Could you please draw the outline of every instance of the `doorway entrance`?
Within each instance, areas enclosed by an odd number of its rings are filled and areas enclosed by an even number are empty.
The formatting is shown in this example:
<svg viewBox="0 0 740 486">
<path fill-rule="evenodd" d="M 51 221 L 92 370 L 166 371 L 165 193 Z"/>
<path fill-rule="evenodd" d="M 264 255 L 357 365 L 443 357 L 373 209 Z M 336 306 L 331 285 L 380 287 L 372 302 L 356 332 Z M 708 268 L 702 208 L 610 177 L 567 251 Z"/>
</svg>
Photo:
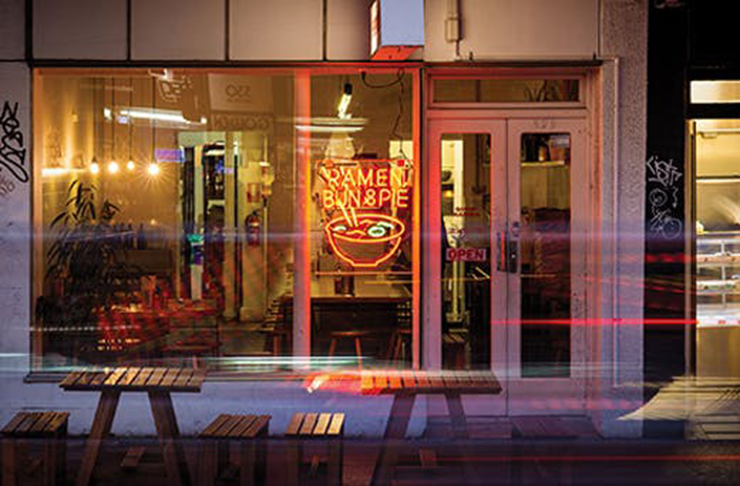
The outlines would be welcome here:
<svg viewBox="0 0 740 486">
<path fill-rule="evenodd" d="M 424 358 L 426 367 L 449 369 L 493 369 L 503 384 L 504 392 L 487 413 L 514 414 L 542 413 L 555 398 L 558 409 L 548 413 L 582 413 L 584 409 L 586 247 L 589 194 L 587 188 L 586 116 L 544 116 L 538 112 L 502 113 L 491 112 L 445 113 L 430 118 L 428 132 L 428 163 L 425 174 L 427 197 L 423 215 L 428 232 L 423 259 L 429 275 L 425 280 L 425 325 Z"/>
</svg>

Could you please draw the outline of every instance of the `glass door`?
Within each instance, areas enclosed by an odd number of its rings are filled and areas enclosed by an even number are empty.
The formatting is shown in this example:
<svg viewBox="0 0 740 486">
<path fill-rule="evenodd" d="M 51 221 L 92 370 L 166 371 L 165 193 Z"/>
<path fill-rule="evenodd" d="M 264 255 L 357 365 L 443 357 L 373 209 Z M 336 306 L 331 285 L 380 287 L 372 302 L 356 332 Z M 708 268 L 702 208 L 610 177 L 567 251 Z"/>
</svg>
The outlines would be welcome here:
<svg viewBox="0 0 740 486">
<path fill-rule="evenodd" d="M 585 121 L 580 120 L 524 119 L 431 119 L 429 126 L 429 162 L 425 174 L 427 191 L 423 214 L 428 228 L 423 261 L 429 277 L 424 280 L 425 313 L 424 366 L 431 369 L 492 369 L 502 382 L 504 393 L 486 405 L 489 414 L 560 413 L 582 413 L 585 393 L 583 375 L 585 359 L 584 338 L 586 254 L 584 216 L 588 206 L 588 191 L 577 189 L 586 187 Z"/>
<path fill-rule="evenodd" d="M 506 275 L 498 271 L 496 256 L 498 242 L 495 236 L 505 231 L 506 205 L 499 197 L 505 190 L 506 126 L 504 120 L 430 120 L 430 162 L 425 169 L 427 191 L 422 213 L 427 225 L 423 267 L 429 276 L 424 279 L 425 308 L 423 363 L 427 369 L 493 369 L 503 382 L 506 375 L 507 359 L 507 326 L 492 326 L 502 318 L 495 313 L 506 307 Z M 506 414 L 506 387 L 498 397 L 486 398 L 485 413 Z"/>
<path fill-rule="evenodd" d="M 505 237 L 508 252 L 506 270 L 508 274 L 507 310 L 509 334 L 508 366 L 510 414 L 549 413 L 561 414 L 580 413 L 584 410 L 585 384 L 585 319 L 587 215 L 589 200 L 585 143 L 585 121 L 565 119 L 517 119 L 507 121 L 508 150 L 506 195 L 508 210 Z"/>
</svg>

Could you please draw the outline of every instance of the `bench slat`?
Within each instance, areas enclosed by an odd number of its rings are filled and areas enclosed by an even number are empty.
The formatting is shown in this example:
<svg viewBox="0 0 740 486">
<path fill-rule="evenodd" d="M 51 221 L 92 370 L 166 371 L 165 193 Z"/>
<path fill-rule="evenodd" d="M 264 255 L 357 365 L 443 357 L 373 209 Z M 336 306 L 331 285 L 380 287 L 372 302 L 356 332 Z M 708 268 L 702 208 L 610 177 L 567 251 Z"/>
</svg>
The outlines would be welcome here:
<svg viewBox="0 0 740 486">
<path fill-rule="evenodd" d="M 127 368 L 123 367 L 121 368 L 116 368 L 106 379 L 103 384 L 103 386 L 115 386 L 123 376 L 124 376 L 127 371 Z"/>
<path fill-rule="evenodd" d="M 200 388 L 205 378 L 206 374 L 206 369 L 198 369 L 200 370 L 195 370 L 192 376 L 188 382 L 187 386 Z"/>
<path fill-rule="evenodd" d="M 168 387 L 172 386 L 172 385 L 179 374 L 182 368 L 169 368 L 162 379 L 158 386 L 163 387 Z"/>
<path fill-rule="evenodd" d="M 388 378 L 388 383 L 389 381 L 388 387 L 392 390 L 397 390 L 402 388 L 402 384 L 401 379 L 397 374 L 390 374 Z"/>
<path fill-rule="evenodd" d="M 416 383 L 414 378 L 413 373 L 407 372 L 402 372 L 401 378 L 402 378 L 403 387 L 407 389 L 412 389 L 416 388 Z"/>
<path fill-rule="evenodd" d="M 90 381 L 89 385 L 92 387 L 97 387 L 103 384 L 104 382 L 107 378 L 109 374 L 108 372 L 100 372 L 95 374 L 97 375 Z"/>
<path fill-rule="evenodd" d="M 208 425 L 201 434 L 201 436 L 212 436 L 216 430 L 217 430 L 231 417 L 227 414 L 221 414 Z"/>
<path fill-rule="evenodd" d="M 230 415 L 228 420 L 218 429 L 214 432 L 214 436 L 219 437 L 227 437 L 234 428 L 239 425 L 243 417 L 238 415 Z"/>
<path fill-rule="evenodd" d="M 152 368 L 143 368 L 136 377 L 133 381 L 132 386 L 144 386 L 151 375 L 155 370 Z"/>
<path fill-rule="evenodd" d="M 92 380 L 96 377 L 96 373 L 92 372 L 86 371 L 79 378 L 76 382 L 74 386 L 88 386 Z"/>
<path fill-rule="evenodd" d="M 141 370 L 140 368 L 135 367 L 131 367 L 122 378 L 118 381 L 118 386 L 129 386 L 134 380 Z"/>
<path fill-rule="evenodd" d="M 50 433 L 56 433 L 59 429 L 61 427 L 66 424 L 69 416 L 69 412 L 57 412 L 52 420 L 46 425 L 45 432 Z"/>
<path fill-rule="evenodd" d="M 240 437 L 251 425 L 257 418 L 255 415 L 245 415 L 243 416 L 237 416 L 238 420 L 237 424 L 229 431 L 228 436 L 231 437 Z"/>
<path fill-rule="evenodd" d="M 381 393 L 388 387 L 388 381 L 386 375 L 380 373 L 375 375 L 374 379 L 375 391 Z"/>
<path fill-rule="evenodd" d="M 28 432 L 37 421 L 41 418 L 43 414 L 39 412 L 33 412 L 27 414 L 25 418 L 18 426 L 15 431 L 16 433 L 20 433 L 24 434 Z"/>
<path fill-rule="evenodd" d="M 318 415 L 317 413 L 308 413 L 305 417 L 301 428 L 299 432 L 300 435 L 311 435 L 313 431 Z"/>
<path fill-rule="evenodd" d="M 331 413 L 321 413 L 318 418 L 312 435 L 324 435 L 328 428 L 332 415 Z"/>
<path fill-rule="evenodd" d="M 17 428 L 25 419 L 28 413 L 24 412 L 19 412 L 8 422 L 2 430 L 2 434 L 9 434 L 14 433 Z"/>
<path fill-rule="evenodd" d="M 68 373 L 65 377 L 60 383 L 61 388 L 62 387 L 66 387 L 72 385 L 82 376 L 83 372 L 79 371 Z"/>
<path fill-rule="evenodd" d="M 31 427 L 28 432 L 33 434 L 36 433 L 40 433 L 44 431 L 47 425 L 51 420 L 55 418 L 55 412 L 45 412 Z"/>
<path fill-rule="evenodd" d="M 263 431 L 266 435 L 268 426 L 271 416 L 267 415 L 260 415 L 242 435 L 242 437 L 247 438 L 253 438 L 263 434 Z"/>
<path fill-rule="evenodd" d="M 163 378 L 167 370 L 166 368 L 155 368 L 149 379 L 146 382 L 145 386 L 150 387 L 158 386 Z"/>
<path fill-rule="evenodd" d="M 330 425 L 327 432 L 327 435 L 336 436 L 342 434 L 345 417 L 345 413 L 334 413 Z"/>
<path fill-rule="evenodd" d="M 193 370 L 191 368 L 187 368 L 182 370 L 173 384 L 173 386 L 181 387 L 182 386 L 186 386 L 193 374 Z"/>
<path fill-rule="evenodd" d="M 295 413 L 292 417 L 290 422 L 286 430 L 286 435 L 298 435 L 305 413 Z"/>
<path fill-rule="evenodd" d="M 361 389 L 363 393 L 369 393 L 373 391 L 374 384 L 373 376 L 369 374 L 365 373 L 362 375 L 361 382 Z"/>
<path fill-rule="evenodd" d="M 415 375 L 418 384 L 418 388 L 425 389 L 430 387 L 429 379 L 427 378 L 427 374 L 422 372 L 416 372 Z"/>
</svg>

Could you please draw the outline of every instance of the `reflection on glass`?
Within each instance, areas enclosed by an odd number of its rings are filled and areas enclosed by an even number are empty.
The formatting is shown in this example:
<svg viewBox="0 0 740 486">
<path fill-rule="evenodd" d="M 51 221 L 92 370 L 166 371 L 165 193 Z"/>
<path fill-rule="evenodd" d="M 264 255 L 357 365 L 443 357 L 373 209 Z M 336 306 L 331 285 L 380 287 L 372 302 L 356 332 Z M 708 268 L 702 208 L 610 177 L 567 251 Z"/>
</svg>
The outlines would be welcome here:
<svg viewBox="0 0 740 486">
<path fill-rule="evenodd" d="M 39 116 L 34 120 L 41 142 L 33 149 L 42 168 L 39 183 L 42 238 L 35 240 L 38 261 L 34 276 L 37 326 L 44 331 L 34 336 L 34 353 L 44 365 L 130 363 L 164 359 L 191 364 L 194 358 L 291 353 L 288 342 L 292 284 L 293 242 L 284 236 L 292 233 L 294 208 L 294 79 L 290 76 L 240 75 L 183 70 L 100 70 L 96 73 L 61 70 L 46 70 L 39 84 Z M 65 227 L 58 215 L 70 215 Z M 101 213 L 106 201 L 115 206 Z M 80 187 L 84 187 L 82 198 L 75 198 Z M 97 217 L 88 212 L 94 205 Z"/>
<path fill-rule="evenodd" d="M 433 84 L 433 96 L 434 102 L 477 102 L 500 103 L 531 103 L 554 102 L 579 102 L 579 79 L 434 79 Z"/>
<path fill-rule="evenodd" d="M 566 133 L 528 133 L 521 136 L 521 219 L 519 236 L 521 247 L 521 345 L 522 377 L 567 377 L 570 373 L 570 328 L 571 306 L 570 253 L 570 136 Z"/>
<path fill-rule="evenodd" d="M 334 357 L 345 356 L 365 367 L 377 365 L 411 366 L 411 342 L 412 256 L 414 170 L 411 113 L 411 76 L 403 73 L 361 73 L 355 70 L 342 75 L 317 75 L 311 77 L 311 120 L 301 130 L 311 131 L 312 186 L 311 237 L 311 339 L 313 355 Z"/>
<path fill-rule="evenodd" d="M 491 139 L 490 134 L 444 134 L 441 139 L 442 244 L 442 280 L 443 364 L 445 368 L 459 369 L 490 368 L 490 298 L 491 294 L 490 241 L 490 173 Z"/>
</svg>

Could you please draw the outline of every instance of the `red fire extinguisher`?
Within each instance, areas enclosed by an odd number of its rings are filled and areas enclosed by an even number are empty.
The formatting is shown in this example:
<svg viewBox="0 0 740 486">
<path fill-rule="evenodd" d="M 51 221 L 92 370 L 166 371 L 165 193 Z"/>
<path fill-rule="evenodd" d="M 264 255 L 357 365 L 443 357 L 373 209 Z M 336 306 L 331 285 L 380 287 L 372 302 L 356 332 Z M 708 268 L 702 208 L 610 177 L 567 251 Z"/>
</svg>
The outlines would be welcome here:
<svg viewBox="0 0 740 486">
<path fill-rule="evenodd" d="M 260 218 L 257 211 L 254 211 L 247 216 L 245 220 L 246 230 L 246 234 L 247 244 L 250 246 L 259 246 L 261 238 L 261 223 Z"/>
</svg>

